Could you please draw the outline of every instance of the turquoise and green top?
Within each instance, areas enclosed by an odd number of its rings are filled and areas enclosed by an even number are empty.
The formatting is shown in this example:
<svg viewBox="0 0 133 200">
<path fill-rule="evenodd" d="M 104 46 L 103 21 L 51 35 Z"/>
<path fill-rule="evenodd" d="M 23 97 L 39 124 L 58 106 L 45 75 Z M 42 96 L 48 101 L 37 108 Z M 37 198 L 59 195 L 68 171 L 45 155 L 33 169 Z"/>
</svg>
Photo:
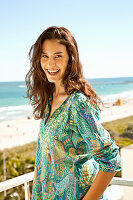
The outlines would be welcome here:
<svg viewBox="0 0 133 200">
<path fill-rule="evenodd" d="M 120 171 L 120 163 L 119 148 L 112 139 L 111 141 L 110 135 L 107 130 L 104 129 L 99 120 L 99 111 L 96 105 L 94 108 L 90 103 L 89 99 L 80 91 L 75 91 L 70 95 L 69 95 L 59 108 L 57 108 L 45 124 L 45 122 L 49 115 L 51 107 L 52 99 L 52 95 L 49 96 L 49 99 L 45 109 L 45 116 L 41 119 L 37 145 L 35 165 L 35 169 L 33 185 L 32 190 L 32 200 L 77 200 L 81 199 L 86 194 L 97 174 L 99 169 L 106 172 Z M 106 200 L 106 198 L 103 193 L 100 199 Z"/>
</svg>

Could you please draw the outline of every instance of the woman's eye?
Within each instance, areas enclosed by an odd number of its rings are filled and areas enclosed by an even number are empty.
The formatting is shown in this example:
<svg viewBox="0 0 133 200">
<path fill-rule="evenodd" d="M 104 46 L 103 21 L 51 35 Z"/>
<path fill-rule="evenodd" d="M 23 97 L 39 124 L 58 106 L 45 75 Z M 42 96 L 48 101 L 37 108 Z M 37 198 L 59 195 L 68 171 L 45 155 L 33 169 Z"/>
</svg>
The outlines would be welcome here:
<svg viewBox="0 0 133 200">
<path fill-rule="evenodd" d="M 43 58 L 48 58 L 48 56 L 46 55 L 42 55 Z"/>
<path fill-rule="evenodd" d="M 63 56 L 60 55 L 56 55 L 55 58 L 59 58 Z"/>
</svg>

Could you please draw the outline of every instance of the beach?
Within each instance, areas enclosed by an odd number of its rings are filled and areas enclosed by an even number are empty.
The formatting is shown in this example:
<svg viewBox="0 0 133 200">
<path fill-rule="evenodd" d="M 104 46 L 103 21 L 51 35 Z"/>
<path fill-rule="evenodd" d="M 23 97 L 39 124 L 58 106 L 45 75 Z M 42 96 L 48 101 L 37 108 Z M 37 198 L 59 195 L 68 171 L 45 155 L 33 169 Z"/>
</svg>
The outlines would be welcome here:
<svg viewBox="0 0 133 200">
<path fill-rule="evenodd" d="M 38 135 L 39 131 L 40 120 L 36 120 L 32 117 L 25 117 L 25 118 L 14 120 L 0 122 L 0 150 L 2 150 L 6 148 L 11 148 L 17 146 L 23 145 L 37 140 Z M 113 102 L 109 103 L 106 103 L 106 108 L 103 107 L 103 110 L 101 111 L 100 118 L 101 123 L 114 120 L 119 119 L 133 115 L 133 99 L 127 99 L 129 100 L 124 100 L 124 101 L 123 105 L 113 105 Z"/>
<path fill-rule="evenodd" d="M 121 105 L 115 105 L 113 106 L 114 103 L 113 102 L 105 104 L 105 106 L 109 107 L 107 108 L 103 108 L 103 111 L 101 111 L 100 118 L 101 123 L 111 121 L 118 119 L 121 119 L 126 117 L 131 116 L 133 115 L 133 99 L 127 99 L 129 100 L 123 99 L 123 105 L 119 106 Z"/>
</svg>

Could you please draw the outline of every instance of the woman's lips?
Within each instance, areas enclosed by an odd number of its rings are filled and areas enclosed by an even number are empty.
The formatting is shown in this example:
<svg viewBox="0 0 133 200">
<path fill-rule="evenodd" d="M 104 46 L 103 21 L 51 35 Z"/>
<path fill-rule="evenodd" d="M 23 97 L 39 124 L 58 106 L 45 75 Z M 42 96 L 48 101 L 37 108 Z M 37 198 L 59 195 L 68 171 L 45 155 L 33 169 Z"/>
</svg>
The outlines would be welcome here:
<svg viewBox="0 0 133 200">
<path fill-rule="evenodd" d="M 52 76 L 54 76 L 58 74 L 60 70 L 59 70 L 56 72 L 49 72 L 47 68 L 47 70 L 48 74 Z M 52 70 L 51 69 L 51 71 L 52 71 Z M 56 71 L 56 70 L 55 69 L 55 71 Z"/>
</svg>

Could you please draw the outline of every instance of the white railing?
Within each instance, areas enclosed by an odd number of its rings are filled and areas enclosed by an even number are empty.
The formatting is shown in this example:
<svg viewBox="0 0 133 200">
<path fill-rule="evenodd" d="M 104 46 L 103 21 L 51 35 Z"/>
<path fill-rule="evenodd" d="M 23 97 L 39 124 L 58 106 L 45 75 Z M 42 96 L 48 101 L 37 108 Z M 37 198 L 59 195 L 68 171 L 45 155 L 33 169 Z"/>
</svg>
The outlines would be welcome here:
<svg viewBox="0 0 133 200">
<path fill-rule="evenodd" d="M 125 186 L 133 187 L 133 179 L 122 178 L 114 177 L 111 182 L 110 184 L 112 185 L 116 185 Z"/>
<path fill-rule="evenodd" d="M 30 173 L 25 174 L 11 179 L 6 181 L 1 182 L 0 185 L 0 192 L 2 192 L 17 186 L 24 184 L 25 188 L 25 200 L 30 200 L 30 196 L 29 183 L 31 181 L 33 181 L 34 176 L 34 172 L 30 172 Z"/>
<path fill-rule="evenodd" d="M 31 172 L 11 179 L 0 183 L 0 192 L 2 192 L 17 186 L 24 184 L 25 188 L 25 200 L 30 200 L 30 196 L 29 183 L 31 181 L 33 181 L 34 176 L 34 172 Z M 127 186 L 133 187 L 133 179 L 129 179 L 114 177 L 111 182 L 110 184 L 112 185 L 116 185 Z"/>
</svg>

